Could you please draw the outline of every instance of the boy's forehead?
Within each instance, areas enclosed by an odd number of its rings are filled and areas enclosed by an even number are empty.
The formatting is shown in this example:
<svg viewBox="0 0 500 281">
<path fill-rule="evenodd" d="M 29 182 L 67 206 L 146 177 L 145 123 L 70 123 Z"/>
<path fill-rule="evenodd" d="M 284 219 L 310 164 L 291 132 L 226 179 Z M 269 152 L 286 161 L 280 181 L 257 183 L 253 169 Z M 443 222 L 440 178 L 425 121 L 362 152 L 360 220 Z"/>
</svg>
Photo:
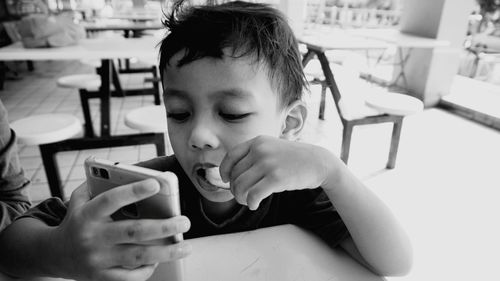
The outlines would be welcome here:
<svg viewBox="0 0 500 281">
<path fill-rule="evenodd" d="M 242 57 L 235 58 L 226 56 L 221 59 L 217 58 L 207 57 L 201 58 L 181 66 L 177 66 L 178 60 L 182 59 L 183 55 L 178 53 L 172 57 L 163 74 L 164 96 L 169 99 L 178 98 L 192 100 L 196 100 L 200 98 L 199 94 L 203 94 L 203 100 L 206 98 L 217 100 L 227 99 L 252 104 L 270 103 L 274 104 L 278 103 L 278 95 L 270 80 L 265 67 L 254 62 L 254 58 Z"/>
<path fill-rule="evenodd" d="M 262 60 L 258 60 L 256 56 L 252 54 L 242 55 L 235 53 L 229 48 L 225 48 L 223 58 L 219 58 L 208 56 L 202 57 L 186 63 L 179 66 L 179 62 L 186 56 L 186 50 L 182 50 L 173 55 L 166 65 L 166 67 L 163 71 L 164 78 L 171 78 L 183 73 L 199 73 L 199 77 L 208 76 L 218 76 L 216 80 L 223 79 L 232 82 L 245 82 L 257 76 L 261 77 L 260 81 L 268 84 L 275 92 L 276 88 L 275 82 L 271 78 L 268 66 L 266 62 Z M 181 83 L 184 84 L 189 81 L 182 80 Z M 211 72 L 217 71 L 217 74 Z"/>
</svg>

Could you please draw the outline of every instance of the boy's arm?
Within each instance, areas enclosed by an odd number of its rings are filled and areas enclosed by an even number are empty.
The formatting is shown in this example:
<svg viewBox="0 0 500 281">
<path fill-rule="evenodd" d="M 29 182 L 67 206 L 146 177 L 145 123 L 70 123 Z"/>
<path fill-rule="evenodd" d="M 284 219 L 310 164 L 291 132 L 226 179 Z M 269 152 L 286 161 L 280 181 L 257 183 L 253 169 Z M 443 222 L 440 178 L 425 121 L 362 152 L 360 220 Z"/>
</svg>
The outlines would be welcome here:
<svg viewBox="0 0 500 281">
<path fill-rule="evenodd" d="M 326 149 L 311 144 L 289 141 L 266 136 L 260 136 L 238 145 L 228 152 L 221 164 L 220 169 L 221 177 L 224 182 L 230 182 L 231 190 L 237 202 L 246 205 L 252 210 L 257 209 L 261 201 L 273 193 L 282 192 L 286 190 L 314 189 L 321 186 L 345 224 L 359 253 L 370 268 L 380 275 L 401 275 L 407 273 L 412 263 L 412 249 L 408 238 L 386 205 L 347 169 L 343 162 Z M 350 253 L 355 253 L 349 245 L 349 239 L 343 244 Z M 336 241 L 337 237 L 331 239 Z"/>
<path fill-rule="evenodd" d="M 372 270 L 381 275 L 387 276 L 404 275 L 410 270 L 412 263 L 412 248 L 408 237 L 386 205 L 358 179 L 354 176 L 340 160 L 329 153 L 323 155 L 328 158 L 329 168 L 328 177 L 322 186 L 325 192 L 345 223 L 352 238 L 345 239 L 340 245 L 355 258 L 366 265 Z"/>
</svg>

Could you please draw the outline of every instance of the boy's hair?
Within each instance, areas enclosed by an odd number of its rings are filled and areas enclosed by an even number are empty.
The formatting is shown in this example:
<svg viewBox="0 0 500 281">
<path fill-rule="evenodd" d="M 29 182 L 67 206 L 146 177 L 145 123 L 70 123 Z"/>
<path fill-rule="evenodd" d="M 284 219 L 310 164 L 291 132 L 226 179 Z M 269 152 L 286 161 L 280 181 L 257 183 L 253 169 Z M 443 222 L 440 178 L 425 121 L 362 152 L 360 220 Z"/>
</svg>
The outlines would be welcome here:
<svg viewBox="0 0 500 281">
<path fill-rule="evenodd" d="M 161 42 L 160 53 L 160 71 L 162 76 L 172 57 L 181 50 L 185 50 L 184 56 L 179 60 L 177 67 L 181 66 L 205 57 L 223 58 L 224 54 L 223 49 L 228 48 L 231 52 L 230 56 L 236 58 L 247 56 L 252 56 L 257 62 L 265 64 L 272 86 L 277 90 L 281 107 L 286 106 L 297 100 L 301 99 L 302 93 L 307 84 L 303 71 L 297 41 L 284 16 L 277 10 L 265 4 L 249 3 L 240 1 L 230 2 L 218 5 L 196 6 L 184 6 L 182 1 L 178 1 L 174 6 L 170 15 L 166 16 L 163 23 L 170 32 Z"/>
</svg>

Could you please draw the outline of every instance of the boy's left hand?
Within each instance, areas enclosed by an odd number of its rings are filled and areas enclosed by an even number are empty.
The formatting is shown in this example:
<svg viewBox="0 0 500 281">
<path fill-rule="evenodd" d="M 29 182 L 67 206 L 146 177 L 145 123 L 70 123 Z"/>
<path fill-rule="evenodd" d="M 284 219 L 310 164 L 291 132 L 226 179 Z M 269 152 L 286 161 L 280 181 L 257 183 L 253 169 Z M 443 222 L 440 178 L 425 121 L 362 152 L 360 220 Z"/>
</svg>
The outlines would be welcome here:
<svg viewBox="0 0 500 281">
<path fill-rule="evenodd" d="M 261 201 L 273 193 L 281 192 L 287 190 L 310 189 L 320 187 L 327 177 L 332 165 L 332 154 L 327 150 L 317 146 L 265 136 L 260 136 L 236 146 L 227 153 L 220 166 L 221 176 L 224 182 L 230 181 L 231 190 L 236 199 L 240 204 L 247 205 L 252 210 L 257 209 Z"/>
</svg>

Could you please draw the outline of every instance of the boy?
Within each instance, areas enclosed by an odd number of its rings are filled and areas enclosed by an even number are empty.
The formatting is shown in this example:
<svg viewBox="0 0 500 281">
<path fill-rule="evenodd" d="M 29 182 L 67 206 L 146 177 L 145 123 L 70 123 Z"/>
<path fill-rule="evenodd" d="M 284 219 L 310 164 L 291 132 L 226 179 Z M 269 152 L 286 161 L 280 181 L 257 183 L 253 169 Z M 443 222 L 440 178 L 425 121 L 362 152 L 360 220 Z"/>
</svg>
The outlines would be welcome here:
<svg viewBox="0 0 500 281">
<path fill-rule="evenodd" d="M 155 263 L 185 257 L 189 251 L 188 241 L 181 244 L 166 246 L 142 246 L 134 243 L 182 233 L 187 238 L 255 229 L 279 224 L 292 223 L 312 231 L 333 247 L 340 245 L 379 275 L 405 275 L 411 264 L 411 247 L 406 236 L 384 204 L 350 173 L 339 159 L 323 148 L 293 141 L 298 138 L 306 117 L 306 108 L 300 98 L 305 85 L 296 39 L 283 17 L 275 10 L 265 5 L 240 2 L 231 2 L 223 5 L 185 8 L 179 3 L 166 21 L 169 33 L 160 46 L 160 61 L 170 141 L 176 156 L 157 158 L 138 165 L 172 171 L 179 177 L 182 216 L 165 220 L 110 221 L 109 215 L 121 207 L 158 192 L 158 182 L 150 180 L 116 188 L 90 200 L 83 185 L 73 193 L 68 207 L 57 201 L 47 202 L 13 224 L 0 240 L 0 246 L 9 247 L 11 253 L 24 253 L 3 262 L 3 270 L 15 276 L 49 275 L 83 279 L 114 280 L 143 280 L 150 276 Z M 29 270 L 21 273 L 20 264 Z M 52 252 L 47 262 L 47 248 Z"/>
</svg>

